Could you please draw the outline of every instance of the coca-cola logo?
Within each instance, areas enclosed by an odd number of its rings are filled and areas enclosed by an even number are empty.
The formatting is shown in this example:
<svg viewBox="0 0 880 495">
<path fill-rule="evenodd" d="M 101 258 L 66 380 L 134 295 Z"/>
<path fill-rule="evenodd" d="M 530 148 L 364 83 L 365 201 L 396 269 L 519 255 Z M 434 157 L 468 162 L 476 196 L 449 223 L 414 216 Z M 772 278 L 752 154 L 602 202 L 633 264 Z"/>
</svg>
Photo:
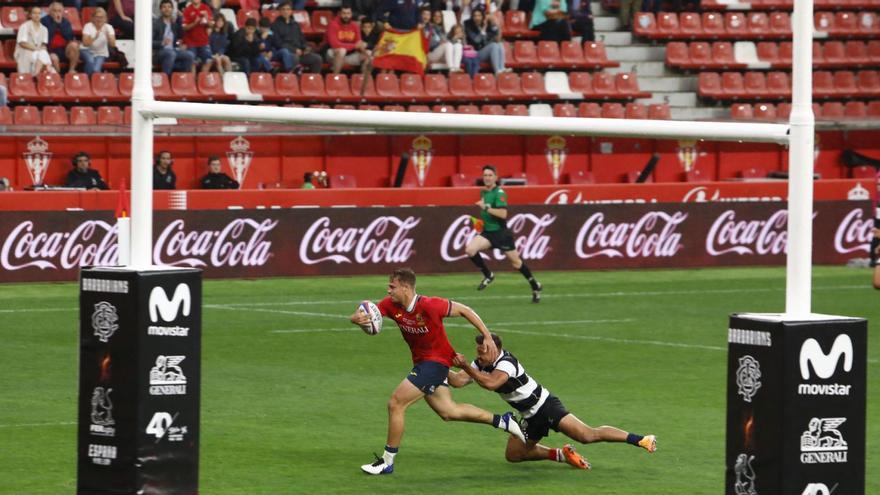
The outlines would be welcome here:
<svg viewBox="0 0 880 495">
<path fill-rule="evenodd" d="M 544 234 L 545 230 L 556 220 L 556 216 L 551 214 L 537 215 L 526 213 L 515 215 L 508 220 L 507 227 L 513 232 L 515 239 L 515 245 L 522 258 L 528 260 L 542 260 L 550 250 L 550 236 Z M 441 242 L 441 256 L 443 260 L 449 262 L 459 260 L 467 257 L 465 250 L 467 244 L 479 233 L 473 228 L 470 215 L 461 215 L 452 222 L 445 232 Z M 494 249 L 493 254 L 496 260 L 503 260 L 506 255 Z"/>
<path fill-rule="evenodd" d="M 742 255 L 776 255 L 786 252 L 787 240 L 787 210 L 776 210 L 767 220 L 737 220 L 735 210 L 725 210 L 713 223 L 706 237 L 706 251 L 713 256 L 719 256 L 731 253 Z"/>
<path fill-rule="evenodd" d="M 354 259 L 355 263 L 404 263 L 413 255 L 413 239 L 408 237 L 409 232 L 420 223 L 421 219 L 410 216 L 402 219 L 395 216 L 380 216 L 365 227 L 331 227 L 331 219 L 325 216 L 318 219 L 307 229 L 299 247 L 300 260 L 307 265 L 311 265 L 329 261 L 337 263 L 351 263 Z"/>
<path fill-rule="evenodd" d="M 6 270 L 19 270 L 30 267 L 42 269 L 69 269 L 82 266 L 111 266 L 116 264 L 117 255 L 116 226 L 100 220 L 90 220 L 82 223 L 70 232 L 34 232 L 34 222 L 25 220 L 11 230 L 4 242 L 0 254 L 0 264 Z"/>
<path fill-rule="evenodd" d="M 870 243 L 873 236 L 873 219 L 865 218 L 865 213 L 863 209 L 856 208 L 846 215 L 837 228 L 834 237 L 834 248 L 838 253 L 843 254 L 859 251 L 869 252 L 870 248 Z"/>
<path fill-rule="evenodd" d="M 177 219 L 168 224 L 157 238 L 153 250 L 154 264 L 161 265 L 199 267 L 210 265 L 214 267 L 263 266 L 271 257 L 271 241 L 266 240 L 266 235 L 278 224 L 278 220 L 256 220 L 249 218 L 238 218 L 232 220 L 221 230 L 186 231 L 184 219 Z M 171 261 L 179 257 L 183 258 Z"/>
<path fill-rule="evenodd" d="M 582 225 L 575 241 L 576 254 L 579 258 L 587 259 L 599 256 L 635 258 L 672 257 L 682 248 L 682 234 L 676 230 L 687 219 L 688 214 L 678 211 L 672 213 L 653 211 L 647 213 L 635 222 L 605 223 L 605 213 L 593 213 Z"/>
</svg>

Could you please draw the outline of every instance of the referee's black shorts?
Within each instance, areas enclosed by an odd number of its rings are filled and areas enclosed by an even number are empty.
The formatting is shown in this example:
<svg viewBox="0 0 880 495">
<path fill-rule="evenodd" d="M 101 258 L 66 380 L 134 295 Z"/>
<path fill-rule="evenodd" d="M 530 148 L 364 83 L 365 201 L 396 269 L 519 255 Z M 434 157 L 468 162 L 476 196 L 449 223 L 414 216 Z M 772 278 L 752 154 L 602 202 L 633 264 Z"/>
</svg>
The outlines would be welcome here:
<svg viewBox="0 0 880 495">
<path fill-rule="evenodd" d="M 508 228 L 503 228 L 496 231 L 484 231 L 478 235 L 480 235 L 488 240 L 494 249 L 498 249 L 505 252 L 514 250 L 516 249 L 513 234 Z"/>
</svg>

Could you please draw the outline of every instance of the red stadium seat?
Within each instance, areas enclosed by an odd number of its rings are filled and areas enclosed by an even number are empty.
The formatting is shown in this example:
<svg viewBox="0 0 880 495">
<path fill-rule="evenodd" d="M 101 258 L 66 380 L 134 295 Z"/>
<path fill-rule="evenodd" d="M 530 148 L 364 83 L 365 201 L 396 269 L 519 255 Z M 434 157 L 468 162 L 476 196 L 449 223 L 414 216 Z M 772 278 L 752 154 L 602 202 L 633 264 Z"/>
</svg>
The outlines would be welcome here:
<svg viewBox="0 0 880 495">
<path fill-rule="evenodd" d="M 73 106 L 70 111 L 70 123 L 72 126 L 83 125 L 96 125 L 97 123 L 96 114 L 94 108 L 89 106 Z"/>
<path fill-rule="evenodd" d="M 454 107 L 450 105 L 436 105 L 432 111 L 432 108 L 426 105 L 410 105 L 407 111 L 410 112 L 429 113 L 434 112 L 451 113 L 455 113 Z"/>
<path fill-rule="evenodd" d="M 14 121 L 15 125 L 40 125 L 41 121 L 41 115 L 39 110 L 36 106 L 22 105 L 14 107 Z"/>
<path fill-rule="evenodd" d="M 648 107 L 648 119 L 657 120 L 667 120 L 671 119 L 671 111 L 669 103 L 662 103 L 660 104 L 650 104 Z"/>
<path fill-rule="evenodd" d="M 17 65 L 14 59 L 15 42 L 14 38 L 0 43 L 0 69 L 15 69 Z"/>
<path fill-rule="evenodd" d="M 814 22 L 815 30 L 819 32 L 829 32 L 833 31 L 835 27 L 834 16 L 834 12 L 814 12 Z M 790 33 L 790 27 L 789 30 Z"/>
<path fill-rule="evenodd" d="M 504 31 L 506 36 L 519 37 L 528 36 L 532 33 L 528 25 L 527 12 L 516 10 L 509 10 L 505 13 L 504 24 Z"/>
<path fill-rule="evenodd" d="M 168 76 L 163 72 L 156 73 L 154 72 L 151 77 L 151 81 L 153 88 L 155 99 L 175 99 L 175 96 L 172 90 Z"/>
<path fill-rule="evenodd" d="M 593 102 L 583 102 L 578 105 L 578 116 L 582 118 L 602 118 L 602 107 L 599 103 Z"/>
<path fill-rule="evenodd" d="M 719 66 L 713 58 L 712 51 L 712 45 L 707 42 L 691 42 L 688 47 L 689 57 L 690 63 L 689 67 L 694 68 L 713 68 Z"/>
<path fill-rule="evenodd" d="M 779 42 L 779 61 L 780 65 L 788 67 L 792 66 L 793 46 L 792 42 Z M 814 65 L 815 67 L 815 60 Z"/>
<path fill-rule="evenodd" d="M 359 105 L 358 108 L 359 110 L 370 111 L 380 111 L 382 110 L 380 106 L 371 104 L 365 104 L 363 105 Z"/>
<path fill-rule="evenodd" d="M 678 19 L 680 26 L 680 35 L 683 37 L 693 39 L 701 37 L 703 32 L 700 14 L 693 12 L 684 12 L 679 15 Z"/>
<path fill-rule="evenodd" d="M 68 100 L 67 94 L 65 93 L 63 81 L 60 75 L 56 73 L 44 72 L 36 76 L 37 91 L 41 100 L 55 101 L 55 102 Z"/>
<path fill-rule="evenodd" d="M 248 18 L 253 18 L 258 22 L 260 18 L 260 14 L 258 10 L 241 8 L 237 11 L 236 18 L 236 22 L 239 29 L 243 29 Z"/>
<path fill-rule="evenodd" d="M 847 41 L 845 44 L 845 54 L 847 65 L 856 65 L 863 66 L 871 63 L 866 44 L 862 41 Z"/>
<path fill-rule="evenodd" d="M 501 98 L 505 98 L 509 100 L 516 100 L 524 95 L 521 84 L 520 78 L 518 74 L 511 72 L 504 72 L 497 75 L 497 85 L 498 93 Z"/>
<path fill-rule="evenodd" d="M 225 92 L 223 84 L 223 78 L 218 72 L 199 72 L 197 79 L 197 88 L 199 93 L 211 101 L 225 101 L 234 100 L 236 97 Z"/>
<path fill-rule="evenodd" d="M 825 71 L 817 71 L 813 73 L 813 94 L 815 98 L 825 98 L 834 96 L 836 92 L 834 87 L 833 76 L 831 72 Z"/>
<path fill-rule="evenodd" d="M 299 81 L 295 74 L 281 73 L 275 75 L 274 85 L 274 89 L 279 98 L 288 101 L 302 97 L 302 93 L 299 85 Z M 267 86 L 264 84 L 259 87 L 263 88 Z"/>
<path fill-rule="evenodd" d="M 789 37 L 792 31 L 790 14 L 787 12 L 771 12 L 769 16 L 769 31 L 772 36 L 778 38 Z"/>
<path fill-rule="evenodd" d="M 477 95 L 474 93 L 472 81 L 469 75 L 465 73 L 458 72 L 449 74 L 449 91 L 451 96 L 455 99 L 463 99 L 468 100 L 473 98 Z"/>
<path fill-rule="evenodd" d="M 335 101 L 350 101 L 353 97 L 348 76 L 344 74 L 335 74 L 329 73 L 326 74 L 324 83 L 327 96 Z"/>
<path fill-rule="evenodd" d="M 562 65 L 572 68 L 578 68 L 588 65 L 584 57 L 583 47 L 580 43 L 572 41 L 563 41 L 560 45 L 560 53 Z"/>
<path fill-rule="evenodd" d="M 859 71 L 857 74 L 858 93 L 863 97 L 875 97 L 880 96 L 880 73 L 872 70 L 870 71 Z"/>
<path fill-rule="evenodd" d="M 132 116 L 132 107 L 130 106 L 125 106 L 123 112 L 123 122 L 126 126 L 131 124 Z"/>
<path fill-rule="evenodd" d="M 593 74 L 586 72 L 569 72 L 569 87 L 572 92 L 584 94 L 587 97 L 594 96 L 592 81 L 593 79 Z"/>
<path fill-rule="evenodd" d="M 700 182 L 709 181 L 710 179 L 706 176 L 707 174 L 700 169 L 696 168 L 689 169 L 685 173 L 685 182 L 691 183 L 694 182 Z"/>
<path fill-rule="evenodd" d="M 378 96 L 387 99 L 398 100 L 402 98 L 399 81 L 396 75 L 392 73 L 393 74 L 379 74 L 375 76 L 376 91 Z"/>
<path fill-rule="evenodd" d="M 742 178 L 749 179 L 753 179 L 766 178 L 767 174 L 765 170 L 756 167 L 752 167 L 740 171 L 739 174 Z"/>
<path fill-rule="evenodd" d="M 77 11 L 75 7 L 64 7 L 63 12 L 64 17 L 68 20 L 75 35 L 80 36 L 82 33 L 83 23 L 80 18 L 79 11 Z"/>
<path fill-rule="evenodd" d="M 323 100 L 327 98 L 324 84 L 324 80 L 321 74 L 304 73 L 300 77 L 300 90 L 303 97 L 312 100 Z M 276 78 L 276 87 L 278 82 Z"/>
<path fill-rule="evenodd" d="M 746 94 L 743 77 L 742 73 L 736 72 L 726 72 L 722 74 L 722 86 L 725 97 L 737 99 L 745 97 Z"/>
<path fill-rule="evenodd" d="M 559 67 L 562 63 L 562 61 L 558 43 L 554 41 L 539 41 L 537 47 L 538 62 L 544 67 L 552 68 L 553 67 Z"/>
<path fill-rule="evenodd" d="M 249 86 L 252 93 L 261 95 L 264 101 L 272 101 L 281 99 L 275 89 L 275 85 L 273 77 L 270 73 L 252 72 L 249 76 Z"/>
<path fill-rule="evenodd" d="M 618 96 L 629 98 L 646 98 L 650 97 L 650 93 L 646 92 L 642 92 L 639 88 L 637 77 L 635 72 L 629 73 L 619 73 L 615 75 L 615 85 Z"/>
<path fill-rule="evenodd" d="M 725 35 L 724 18 L 719 12 L 704 12 L 702 15 L 702 27 L 704 36 L 708 38 L 715 39 L 723 38 Z"/>
<path fill-rule="evenodd" d="M 475 105 L 471 104 L 465 104 L 463 105 L 459 105 L 456 110 L 458 114 L 466 114 L 477 115 L 481 113 L 479 107 Z"/>
<path fill-rule="evenodd" d="M 540 72 L 527 72 L 521 74 L 521 82 L 523 91 L 527 97 L 534 99 L 547 99 L 555 96 L 546 92 L 543 76 Z"/>
<path fill-rule="evenodd" d="M 334 16 L 333 12 L 328 10 L 313 10 L 311 17 L 311 31 L 318 34 L 323 34 L 326 30 Z"/>
<path fill-rule="evenodd" d="M 834 85 L 834 90 L 837 97 L 852 98 L 859 95 L 859 90 L 857 86 L 855 73 L 851 71 L 838 71 L 833 73 Z"/>
<path fill-rule="evenodd" d="M 427 98 L 425 91 L 422 77 L 417 74 L 404 73 L 400 77 L 400 86 L 401 94 L 412 101 L 421 101 Z"/>
<path fill-rule="evenodd" d="M 577 110 L 573 104 L 569 103 L 557 103 L 553 105 L 553 117 L 577 117 Z"/>
<path fill-rule="evenodd" d="M 511 116 L 529 116 L 529 111 L 527 106 L 523 104 L 510 104 L 505 107 L 505 111 L 506 115 Z"/>
<path fill-rule="evenodd" d="M 790 116 L 791 110 L 791 104 L 787 102 L 783 102 L 778 104 L 777 105 L 777 118 L 780 120 L 788 120 Z"/>
<path fill-rule="evenodd" d="M 532 67 L 538 65 L 538 58 L 536 45 L 532 41 L 526 40 L 517 40 L 514 44 L 514 55 L 517 65 L 524 67 Z"/>
<path fill-rule="evenodd" d="M 812 45 L 812 49 L 813 53 L 812 57 L 814 66 L 821 66 L 826 65 L 824 54 L 823 45 L 819 42 L 814 41 Z"/>
<path fill-rule="evenodd" d="M 485 115 L 505 115 L 505 110 L 503 106 L 498 104 L 486 104 L 481 107 L 481 113 Z"/>
<path fill-rule="evenodd" d="M 762 39 L 771 35 L 768 15 L 763 12 L 754 12 L 754 11 L 748 14 L 748 28 L 749 38 L 754 39 Z"/>
<path fill-rule="evenodd" d="M 357 188 L 357 181 L 355 175 L 332 175 L 330 178 L 330 187 L 339 189 L 342 188 Z"/>
<path fill-rule="evenodd" d="M 479 97 L 485 100 L 500 99 L 501 96 L 498 90 L 495 76 L 490 73 L 477 73 L 473 79 L 473 89 L 475 94 Z"/>
<path fill-rule="evenodd" d="M 712 42 L 712 54 L 713 66 L 719 68 L 745 68 L 744 64 L 737 63 L 735 57 L 732 43 L 723 41 L 721 42 Z"/>
<path fill-rule="evenodd" d="M 729 12 L 724 15 L 725 35 L 727 38 L 740 39 L 749 39 L 747 19 L 745 14 L 741 12 Z"/>
<path fill-rule="evenodd" d="M 847 65 L 847 62 L 845 50 L 843 42 L 839 41 L 826 41 L 822 47 L 822 50 L 826 64 L 830 66 L 838 67 Z"/>
<path fill-rule="evenodd" d="M 19 26 L 27 20 L 27 14 L 22 6 L 5 6 L 0 9 L 0 24 L 5 27 L 18 31 Z"/>
<path fill-rule="evenodd" d="M 850 36 L 858 34 L 860 27 L 857 23 L 859 19 L 857 17 L 854 12 L 835 12 L 834 26 L 830 33 L 835 35 Z"/>
<path fill-rule="evenodd" d="M 592 172 L 579 170 L 575 172 L 568 174 L 568 178 L 567 182 L 570 184 L 594 184 L 595 180 L 594 176 Z"/>
<path fill-rule="evenodd" d="M 844 107 L 842 103 L 834 101 L 835 102 L 826 102 L 822 104 L 822 115 L 823 119 L 836 119 L 844 117 Z"/>
<path fill-rule="evenodd" d="M 625 118 L 625 114 L 624 107 L 621 103 L 613 102 L 607 102 L 602 104 L 602 118 Z"/>
<path fill-rule="evenodd" d="M 64 88 L 67 95 L 68 99 L 76 101 L 91 101 L 95 99 L 95 96 L 91 88 L 89 77 L 83 73 L 72 73 L 68 72 L 65 76 L 64 81 Z"/>
<path fill-rule="evenodd" d="M 131 98 L 134 82 L 133 73 L 129 72 L 123 72 L 118 75 L 118 88 L 120 95 L 124 100 L 128 100 Z M 93 89 L 94 91 L 94 84 Z"/>
<path fill-rule="evenodd" d="M 100 106 L 97 110 L 97 121 L 98 125 L 123 125 L 123 118 L 121 110 L 117 107 L 113 106 Z"/>
<path fill-rule="evenodd" d="M 688 51 L 688 44 L 683 42 L 669 42 L 666 46 L 665 61 L 667 66 L 678 67 L 686 67 L 690 66 L 690 57 Z"/>
<path fill-rule="evenodd" d="M 350 79 L 352 94 L 357 98 L 375 99 L 377 96 L 374 79 L 369 75 L 365 78 L 361 73 L 352 74 Z"/>
<path fill-rule="evenodd" d="M 657 36 L 664 38 L 678 38 L 680 33 L 679 19 L 677 14 L 668 12 L 660 12 L 657 17 Z"/>
<path fill-rule="evenodd" d="M 857 19 L 858 32 L 854 34 L 864 37 L 876 38 L 880 32 L 880 22 L 878 22 L 878 17 L 876 12 L 870 11 L 864 11 L 857 14 L 858 20 Z M 878 8 L 879 6 L 875 4 L 874 9 Z"/>
<path fill-rule="evenodd" d="M 779 45 L 775 42 L 760 42 L 756 44 L 757 57 L 763 62 L 767 62 L 774 66 L 779 64 Z"/>
<path fill-rule="evenodd" d="M 42 125 L 70 125 L 67 113 L 64 107 L 59 105 L 55 105 L 51 106 L 47 106 L 43 107 L 42 116 Z"/>
<path fill-rule="evenodd" d="M 269 8 L 263 9 L 260 13 L 262 18 L 267 18 L 270 23 L 273 23 L 278 16 L 280 16 L 280 11 L 274 9 Z"/>
<path fill-rule="evenodd" d="M 354 110 L 357 108 L 353 105 L 347 104 L 338 104 L 340 105 L 335 105 L 331 108 L 341 110 Z"/>
<path fill-rule="evenodd" d="M 600 41 L 584 42 L 584 59 L 588 66 L 603 67 L 614 67 L 619 66 L 619 62 L 612 62 L 608 60 L 607 54 L 604 43 Z"/>
<path fill-rule="evenodd" d="M 654 14 L 650 12 L 637 12 L 634 14 L 633 25 L 633 33 L 637 36 L 648 38 L 653 38 L 658 36 L 658 29 Z"/>
<path fill-rule="evenodd" d="M 615 75 L 603 72 L 598 72 L 593 75 L 593 88 L 594 94 L 600 97 L 609 98 L 616 97 L 617 93 L 614 76 Z"/>
<path fill-rule="evenodd" d="M 630 102 L 625 105 L 625 109 L 624 113 L 626 119 L 647 119 L 648 117 L 647 107 L 641 103 Z"/>
<path fill-rule="evenodd" d="M 868 117 L 873 118 L 880 118 L 880 101 L 869 101 L 867 107 L 867 113 Z"/>
<path fill-rule="evenodd" d="M 455 173 L 450 176 L 450 182 L 452 187 L 471 187 L 476 185 L 476 179 L 469 177 L 464 174 L 460 173 Z"/>
<path fill-rule="evenodd" d="M 407 109 L 401 105 L 388 105 L 384 106 L 383 111 L 392 112 L 403 112 L 407 111 Z M 426 108 L 428 107 L 423 107 Z"/>
<path fill-rule="evenodd" d="M 10 101 L 32 101 L 38 98 L 36 86 L 33 76 L 25 73 L 12 73 L 8 79 L 7 85 L 8 93 L 8 97 Z"/>
<path fill-rule="evenodd" d="M 844 117 L 855 118 L 867 118 L 867 109 L 865 103 L 860 101 L 849 101 L 845 103 L 844 112 Z"/>
<path fill-rule="evenodd" d="M 431 99 L 437 101 L 443 101 L 450 97 L 448 82 L 445 76 L 441 74 L 427 74 L 424 79 L 425 85 L 425 94 Z"/>
<path fill-rule="evenodd" d="M 851 167 L 850 172 L 851 178 L 858 179 L 872 179 L 876 177 L 877 171 L 873 166 L 867 165 L 860 165 L 862 166 Z"/>
<path fill-rule="evenodd" d="M 91 18 L 95 11 L 97 7 L 87 6 L 83 6 L 81 12 L 81 19 L 84 24 L 90 22 Z"/>
<path fill-rule="evenodd" d="M 754 105 L 754 118 L 760 120 L 775 120 L 777 116 L 776 113 L 776 108 L 773 104 L 763 103 L 759 103 Z"/>
<path fill-rule="evenodd" d="M 721 77 L 718 73 L 712 72 L 701 72 L 698 77 L 698 94 L 701 96 L 711 98 L 719 98 L 723 96 L 723 89 L 721 83 Z"/>
<path fill-rule="evenodd" d="M 13 125 L 14 121 L 13 118 L 13 114 L 11 110 L 8 106 L 2 106 L 0 109 L 0 125 Z"/>
<path fill-rule="evenodd" d="M 170 83 L 171 90 L 176 99 L 181 99 L 185 101 L 199 101 L 207 99 L 199 93 L 197 86 L 195 74 L 191 72 L 172 72 Z"/>
<path fill-rule="evenodd" d="M 751 98 L 765 98 L 771 96 L 768 91 L 766 84 L 766 78 L 764 72 L 746 72 L 744 78 L 743 83 L 746 95 Z"/>
<path fill-rule="evenodd" d="M 766 76 L 766 84 L 767 90 L 770 96 L 788 98 L 791 94 L 791 84 L 788 73 L 784 72 L 780 72 L 768 72 Z"/>
</svg>

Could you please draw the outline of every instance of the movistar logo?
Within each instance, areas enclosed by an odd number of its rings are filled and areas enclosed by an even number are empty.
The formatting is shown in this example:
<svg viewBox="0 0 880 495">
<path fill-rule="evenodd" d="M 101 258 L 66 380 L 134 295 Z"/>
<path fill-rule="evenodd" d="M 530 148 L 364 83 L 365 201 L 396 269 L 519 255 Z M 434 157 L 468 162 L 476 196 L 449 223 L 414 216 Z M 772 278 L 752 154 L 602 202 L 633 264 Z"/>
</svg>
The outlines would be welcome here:
<svg viewBox="0 0 880 495">
<path fill-rule="evenodd" d="M 851 371 L 853 359 L 853 348 L 850 336 L 842 334 L 835 339 L 829 352 L 825 354 L 817 341 L 811 338 L 804 341 L 800 351 L 799 361 L 801 374 L 804 380 L 810 379 L 810 366 L 812 365 L 813 372 L 818 378 L 827 379 L 834 375 L 841 357 L 844 359 L 843 367 L 846 372 Z"/>
<path fill-rule="evenodd" d="M 150 320 L 156 324 L 159 320 L 159 315 L 166 322 L 170 322 L 177 318 L 182 309 L 182 314 L 189 317 L 191 306 L 191 296 L 189 286 L 184 283 L 179 283 L 175 289 L 172 297 L 169 299 L 165 290 L 158 286 L 153 288 L 150 294 L 149 301 Z"/>
</svg>

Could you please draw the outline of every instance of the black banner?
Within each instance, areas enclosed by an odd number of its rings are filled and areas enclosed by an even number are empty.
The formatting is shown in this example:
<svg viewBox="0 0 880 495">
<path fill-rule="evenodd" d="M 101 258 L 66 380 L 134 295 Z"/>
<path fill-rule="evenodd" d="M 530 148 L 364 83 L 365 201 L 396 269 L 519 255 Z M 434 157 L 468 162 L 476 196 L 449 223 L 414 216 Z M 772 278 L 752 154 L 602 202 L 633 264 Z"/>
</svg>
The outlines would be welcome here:
<svg viewBox="0 0 880 495">
<path fill-rule="evenodd" d="M 200 379 L 201 270 L 191 269 L 162 269 L 143 271 L 109 268 L 86 268 L 80 274 L 80 385 L 78 441 L 78 493 L 173 494 L 196 493 L 198 489 Z"/>
<path fill-rule="evenodd" d="M 728 333 L 728 355 L 726 489 L 727 495 L 829 495 L 833 493 L 864 494 L 865 453 L 867 322 L 861 319 L 828 316 L 820 320 L 802 321 L 784 321 L 781 315 L 731 315 Z"/>
</svg>

